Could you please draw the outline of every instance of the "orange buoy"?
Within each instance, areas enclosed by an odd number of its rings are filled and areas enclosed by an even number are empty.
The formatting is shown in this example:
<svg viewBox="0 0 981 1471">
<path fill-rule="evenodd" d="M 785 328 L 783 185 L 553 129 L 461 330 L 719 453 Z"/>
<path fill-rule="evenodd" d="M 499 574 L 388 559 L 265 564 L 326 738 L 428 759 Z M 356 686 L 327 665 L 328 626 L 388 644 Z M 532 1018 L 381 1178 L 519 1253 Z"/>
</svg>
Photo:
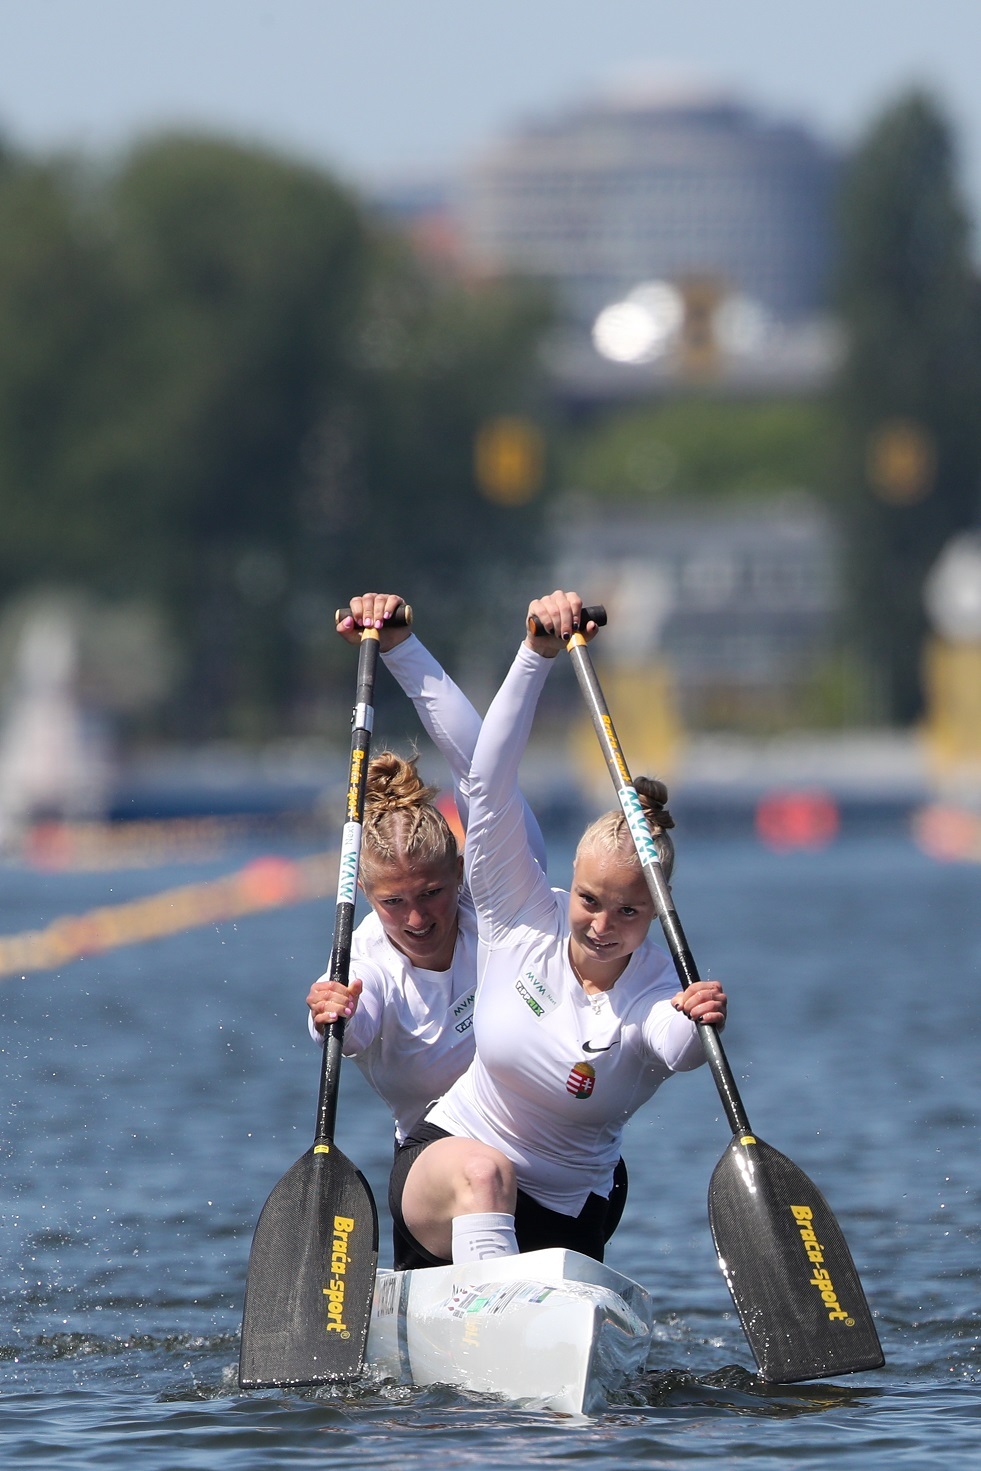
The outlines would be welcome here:
<svg viewBox="0 0 981 1471">
<path fill-rule="evenodd" d="M 821 791 L 799 790 L 772 792 L 761 798 L 756 808 L 755 826 L 758 837 L 768 846 L 777 851 L 787 851 L 795 849 L 818 850 L 827 846 L 837 837 L 840 827 L 840 816 L 837 804 L 830 795 Z"/>
</svg>

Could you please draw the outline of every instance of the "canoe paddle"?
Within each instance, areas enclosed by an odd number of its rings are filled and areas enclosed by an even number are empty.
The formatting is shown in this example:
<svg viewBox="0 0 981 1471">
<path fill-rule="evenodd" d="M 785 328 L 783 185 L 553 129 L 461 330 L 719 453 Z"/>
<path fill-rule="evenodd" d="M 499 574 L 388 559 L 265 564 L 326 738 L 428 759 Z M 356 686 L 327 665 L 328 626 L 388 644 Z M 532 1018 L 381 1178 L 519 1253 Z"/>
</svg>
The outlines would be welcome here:
<svg viewBox="0 0 981 1471">
<path fill-rule="evenodd" d="M 333 1142 L 345 1022 L 340 1016 L 326 1028 L 314 1144 L 275 1185 L 260 1214 L 250 1252 L 242 1326 L 239 1384 L 242 1389 L 315 1385 L 356 1379 L 361 1371 L 370 1319 L 378 1248 L 377 1210 L 368 1182 Z M 367 628 L 361 633 L 346 812 L 339 862 L 337 900 L 329 976 L 333 982 L 348 983 L 373 710 L 373 696 L 379 646 L 378 630 Z M 398 626 L 411 622 L 411 610 L 403 604 L 390 621 Z"/>
<path fill-rule="evenodd" d="M 701 1039 L 733 1136 L 711 1179 L 708 1200 L 710 1226 L 719 1262 L 763 1380 L 788 1383 L 880 1367 L 885 1361 L 862 1285 L 839 1226 L 820 1191 L 794 1163 L 753 1134 L 715 1026 L 699 1024 Z M 657 911 L 682 987 L 700 980 L 686 940 L 582 633 L 574 632 L 566 644 Z M 583 608 L 582 620 L 606 624 L 603 608 Z"/>
</svg>

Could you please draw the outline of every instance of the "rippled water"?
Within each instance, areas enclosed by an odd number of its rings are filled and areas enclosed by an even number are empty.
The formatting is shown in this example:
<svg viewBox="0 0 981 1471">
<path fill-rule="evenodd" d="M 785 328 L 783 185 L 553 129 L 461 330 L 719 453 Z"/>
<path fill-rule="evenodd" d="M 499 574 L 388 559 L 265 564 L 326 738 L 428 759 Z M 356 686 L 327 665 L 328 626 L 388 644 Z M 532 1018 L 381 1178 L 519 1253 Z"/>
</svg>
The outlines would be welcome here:
<svg viewBox="0 0 981 1471">
<path fill-rule="evenodd" d="M 592 1421 L 506 1407 L 488 1397 L 371 1383 L 334 1391 L 239 1393 L 235 1380 L 247 1248 L 268 1190 L 312 1141 L 320 1058 L 305 1036 L 303 996 L 328 951 L 333 903 L 312 903 L 79 961 L 62 971 L 0 981 L 3 1069 L 0 1223 L 0 1463 L 5 1467 L 161 1471 L 319 1466 L 512 1466 L 675 1467 L 705 1461 L 750 1467 L 975 1465 L 981 1455 L 978 1230 L 981 990 L 981 867 L 934 864 L 905 842 L 861 838 L 816 855 L 776 856 L 747 842 L 689 843 L 674 886 L 680 914 L 700 968 L 724 979 L 732 1000 L 726 1046 L 756 1132 L 799 1164 L 825 1191 L 846 1234 L 878 1321 L 888 1365 L 876 1372 L 778 1389 L 761 1385 L 712 1254 L 704 1195 L 729 1134 L 708 1071 L 672 1080 L 627 1134 L 631 1197 L 608 1261 L 653 1290 L 660 1318 L 646 1370 Z M 0 889 L 0 930 L 10 933 L 203 876 L 203 870 L 172 867 L 126 874 L 53 876 L 6 869 Z M 349 1064 L 342 1077 L 337 1140 L 384 1198 L 391 1130 L 381 1108 Z M 238 851 L 210 870 L 225 873 L 248 856 Z"/>
</svg>

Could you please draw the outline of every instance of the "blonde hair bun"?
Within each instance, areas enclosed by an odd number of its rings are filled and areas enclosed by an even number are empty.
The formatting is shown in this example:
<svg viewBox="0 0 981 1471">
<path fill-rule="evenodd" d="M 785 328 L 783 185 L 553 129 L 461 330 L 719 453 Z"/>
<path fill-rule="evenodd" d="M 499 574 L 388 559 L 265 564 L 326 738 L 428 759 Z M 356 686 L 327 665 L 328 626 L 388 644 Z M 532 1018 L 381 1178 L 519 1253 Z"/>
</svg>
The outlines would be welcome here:
<svg viewBox="0 0 981 1471">
<path fill-rule="evenodd" d="M 668 795 L 667 786 L 657 778 L 639 777 L 633 781 L 650 831 L 665 878 L 670 878 L 674 862 L 674 846 L 668 830 L 674 827 L 674 820 L 665 805 Z M 585 849 L 617 854 L 627 864 L 641 864 L 636 846 L 622 810 L 618 809 L 604 814 L 588 826 L 581 838 L 576 851 L 576 862 Z"/>
<path fill-rule="evenodd" d="M 375 756 L 369 763 L 365 792 L 365 808 L 360 865 L 362 880 L 370 884 L 386 865 L 402 863 L 452 866 L 459 862 L 459 852 L 456 839 L 445 818 L 433 803 L 439 787 L 426 784 L 419 775 L 416 756 L 406 759 L 387 749 Z"/>
<path fill-rule="evenodd" d="M 374 808 L 376 812 L 408 810 L 433 801 L 439 789 L 424 783 L 417 769 L 417 758 L 405 759 L 390 750 L 378 754 L 370 761 L 366 784 L 366 805 Z"/>
</svg>

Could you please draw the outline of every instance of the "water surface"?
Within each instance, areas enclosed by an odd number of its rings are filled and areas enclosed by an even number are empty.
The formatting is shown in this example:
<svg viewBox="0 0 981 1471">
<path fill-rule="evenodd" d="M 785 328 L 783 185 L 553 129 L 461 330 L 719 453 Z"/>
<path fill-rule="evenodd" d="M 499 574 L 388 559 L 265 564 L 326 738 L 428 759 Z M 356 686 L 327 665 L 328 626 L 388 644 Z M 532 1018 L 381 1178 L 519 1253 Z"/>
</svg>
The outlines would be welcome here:
<svg viewBox="0 0 981 1471">
<path fill-rule="evenodd" d="M 628 1129 L 631 1199 L 607 1260 L 651 1289 L 660 1315 L 647 1367 L 601 1415 L 585 1422 L 454 1391 L 371 1383 L 328 1391 L 239 1393 L 236 1382 L 238 1334 L 249 1241 L 270 1188 L 313 1139 L 320 1056 L 306 1037 L 303 998 L 328 953 L 333 903 L 310 903 L 103 954 L 51 972 L 0 981 L 2 1076 L 0 1219 L 0 1460 L 5 1468 L 183 1471 L 335 1467 L 523 1466 L 721 1466 L 879 1468 L 975 1465 L 981 1455 L 978 1120 L 981 1113 L 981 867 L 929 861 L 907 841 L 862 837 L 814 854 L 774 855 L 747 840 L 688 842 L 673 890 L 699 968 L 725 980 L 732 1006 L 724 1041 L 756 1133 L 794 1159 L 823 1189 L 844 1229 L 877 1319 L 888 1363 L 882 1371 L 782 1388 L 761 1385 L 713 1255 L 706 1213 L 706 1185 L 729 1134 L 708 1070 L 672 1080 Z M 242 849 L 210 865 L 53 876 L 8 868 L 0 886 L 0 930 L 9 933 L 235 868 L 251 856 Z M 384 1201 L 391 1126 L 350 1063 L 342 1074 L 337 1140 Z M 567 854 L 554 854 L 552 873 L 564 877 Z M 383 1204 L 382 1264 L 390 1262 Z"/>
</svg>

